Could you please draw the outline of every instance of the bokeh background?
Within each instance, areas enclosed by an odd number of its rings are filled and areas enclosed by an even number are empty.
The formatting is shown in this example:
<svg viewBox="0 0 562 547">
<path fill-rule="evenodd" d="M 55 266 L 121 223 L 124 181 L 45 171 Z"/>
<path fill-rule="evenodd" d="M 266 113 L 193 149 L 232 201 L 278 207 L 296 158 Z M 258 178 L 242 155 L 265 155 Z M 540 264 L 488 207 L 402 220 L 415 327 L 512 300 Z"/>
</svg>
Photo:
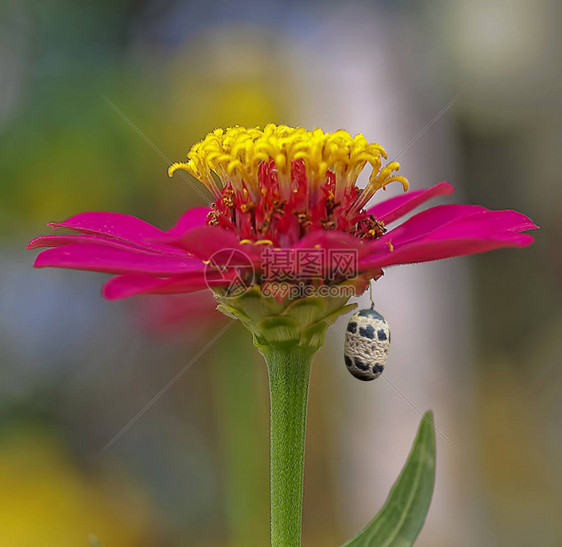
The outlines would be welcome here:
<svg viewBox="0 0 562 547">
<path fill-rule="evenodd" d="M 337 546 L 354 534 L 379 510 L 406 457 L 422 412 L 431 407 L 437 415 L 438 471 L 434 502 L 418 546 L 562 546 L 562 470 L 562 309 L 561 304 L 562 248 L 560 150 L 562 141 L 561 4 L 552 0 L 396 1 L 292 1 L 134 0 L 83 2 L 68 0 L 3 0 L 0 6 L 0 353 L 0 544 L 12 547 L 87 545 L 92 534 L 106 547 L 167 546 L 260 546 L 268 544 L 268 398 L 265 366 L 244 331 L 216 313 L 206 293 L 189 298 L 148 297 L 108 303 L 99 296 L 104 275 L 81 272 L 34 270 L 26 241 L 46 231 L 45 223 L 91 209 L 130 213 L 167 229 L 187 207 L 205 203 L 192 180 L 166 177 L 167 164 L 183 159 L 190 146 L 215 127 L 275 123 L 357 131 L 385 146 L 416 190 L 446 179 L 457 187 L 453 200 L 523 211 L 542 227 L 532 247 L 390 270 L 374 287 L 375 304 L 392 325 L 393 345 L 388 370 L 376 383 L 359 383 L 344 370 L 340 325 L 330 331 L 327 345 L 315 359 L 311 384 L 305 489 L 304 546 Z"/>
</svg>

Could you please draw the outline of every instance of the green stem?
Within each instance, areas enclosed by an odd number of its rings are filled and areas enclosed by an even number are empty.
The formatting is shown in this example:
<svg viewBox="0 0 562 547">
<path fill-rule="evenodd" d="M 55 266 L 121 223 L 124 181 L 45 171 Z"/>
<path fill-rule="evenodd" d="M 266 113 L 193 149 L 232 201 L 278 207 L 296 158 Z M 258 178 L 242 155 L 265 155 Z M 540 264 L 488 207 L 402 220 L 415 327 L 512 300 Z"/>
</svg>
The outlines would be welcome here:
<svg viewBox="0 0 562 547">
<path fill-rule="evenodd" d="M 268 364 L 271 405 L 271 478 L 270 482 L 271 496 L 271 541 L 273 547 L 299 547 L 301 543 L 301 536 L 306 414 L 308 389 L 311 361 L 314 349 L 297 346 L 282 349 L 269 347 L 261 348 Z"/>
</svg>

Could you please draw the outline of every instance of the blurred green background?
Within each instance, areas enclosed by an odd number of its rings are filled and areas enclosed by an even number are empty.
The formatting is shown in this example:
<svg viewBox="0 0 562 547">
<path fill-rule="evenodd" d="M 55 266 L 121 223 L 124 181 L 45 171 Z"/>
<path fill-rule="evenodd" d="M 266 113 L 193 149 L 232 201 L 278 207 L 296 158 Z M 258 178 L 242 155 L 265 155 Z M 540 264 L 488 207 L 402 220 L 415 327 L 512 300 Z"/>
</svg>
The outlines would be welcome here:
<svg viewBox="0 0 562 547">
<path fill-rule="evenodd" d="M 26 241 L 47 231 L 46 223 L 89 210 L 120 211 L 168 229 L 185 209 L 206 202 L 192 178 L 167 179 L 167 164 L 182 160 L 190 146 L 215 127 L 273 122 L 362 133 L 385 146 L 415 190 L 446 179 L 457 188 L 454 200 L 523 211 L 542 227 L 530 248 L 391 270 L 375 285 L 375 302 L 393 328 L 393 347 L 387 372 L 377 383 L 361 384 L 344 371 L 341 337 L 333 330 L 314 364 L 310 399 L 305 492 L 304 545 L 335 547 L 354 534 L 378 510 L 407 455 L 422 410 L 434 408 L 438 430 L 438 478 L 433 506 L 419 546 L 562 546 L 562 525 L 559 515 L 562 492 L 562 316 L 561 299 L 562 251 L 560 144 L 562 140 L 560 3 L 548 0 L 434 2 L 406 0 L 396 2 L 151 0 L 139 1 L 3 0 L 0 6 L 0 218 L 2 240 L 0 299 L 0 545 L 18 547 L 87 545 L 91 533 L 106 547 L 200 545 L 259 546 L 268 544 L 268 399 L 265 367 L 244 331 L 213 311 L 210 296 L 137 298 L 126 302 L 105 302 L 99 295 L 103 274 L 33 269 Z"/>
</svg>

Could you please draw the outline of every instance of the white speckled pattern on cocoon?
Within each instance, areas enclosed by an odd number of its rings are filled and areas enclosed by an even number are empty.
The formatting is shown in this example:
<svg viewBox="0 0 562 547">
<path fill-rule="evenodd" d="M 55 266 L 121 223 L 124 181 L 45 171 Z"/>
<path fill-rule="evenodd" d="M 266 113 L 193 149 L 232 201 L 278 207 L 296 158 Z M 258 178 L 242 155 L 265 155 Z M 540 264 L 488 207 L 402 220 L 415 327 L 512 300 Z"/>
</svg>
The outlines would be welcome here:
<svg viewBox="0 0 562 547">
<path fill-rule="evenodd" d="M 387 362 L 391 339 L 389 326 L 384 317 L 373 309 L 363 309 L 352 315 L 348 323 L 345 339 L 344 356 L 347 368 L 353 376 L 361 380 L 367 381 L 375 379 L 381 375 Z"/>
</svg>

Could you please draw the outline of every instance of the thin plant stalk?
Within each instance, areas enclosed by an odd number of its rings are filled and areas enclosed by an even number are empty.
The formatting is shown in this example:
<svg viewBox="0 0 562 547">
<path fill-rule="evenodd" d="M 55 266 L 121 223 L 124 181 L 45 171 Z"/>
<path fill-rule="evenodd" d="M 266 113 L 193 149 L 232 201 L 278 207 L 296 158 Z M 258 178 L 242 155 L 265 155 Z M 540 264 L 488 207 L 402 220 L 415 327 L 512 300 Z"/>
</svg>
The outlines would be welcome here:
<svg viewBox="0 0 562 547">
<path fill-rule="evenodd" d="M 314 350 L 299 345 L 284 349 L 264 348 L 263 352 L 268 366 L 271 404 L 271 421 L 270 440 L 271 444 L 270 465 L 271 513 L 271 547 L 297 547 L 301 545 L 302 514 L 306 420 L 307 402 L 311 360 Z"/>
</svg>

